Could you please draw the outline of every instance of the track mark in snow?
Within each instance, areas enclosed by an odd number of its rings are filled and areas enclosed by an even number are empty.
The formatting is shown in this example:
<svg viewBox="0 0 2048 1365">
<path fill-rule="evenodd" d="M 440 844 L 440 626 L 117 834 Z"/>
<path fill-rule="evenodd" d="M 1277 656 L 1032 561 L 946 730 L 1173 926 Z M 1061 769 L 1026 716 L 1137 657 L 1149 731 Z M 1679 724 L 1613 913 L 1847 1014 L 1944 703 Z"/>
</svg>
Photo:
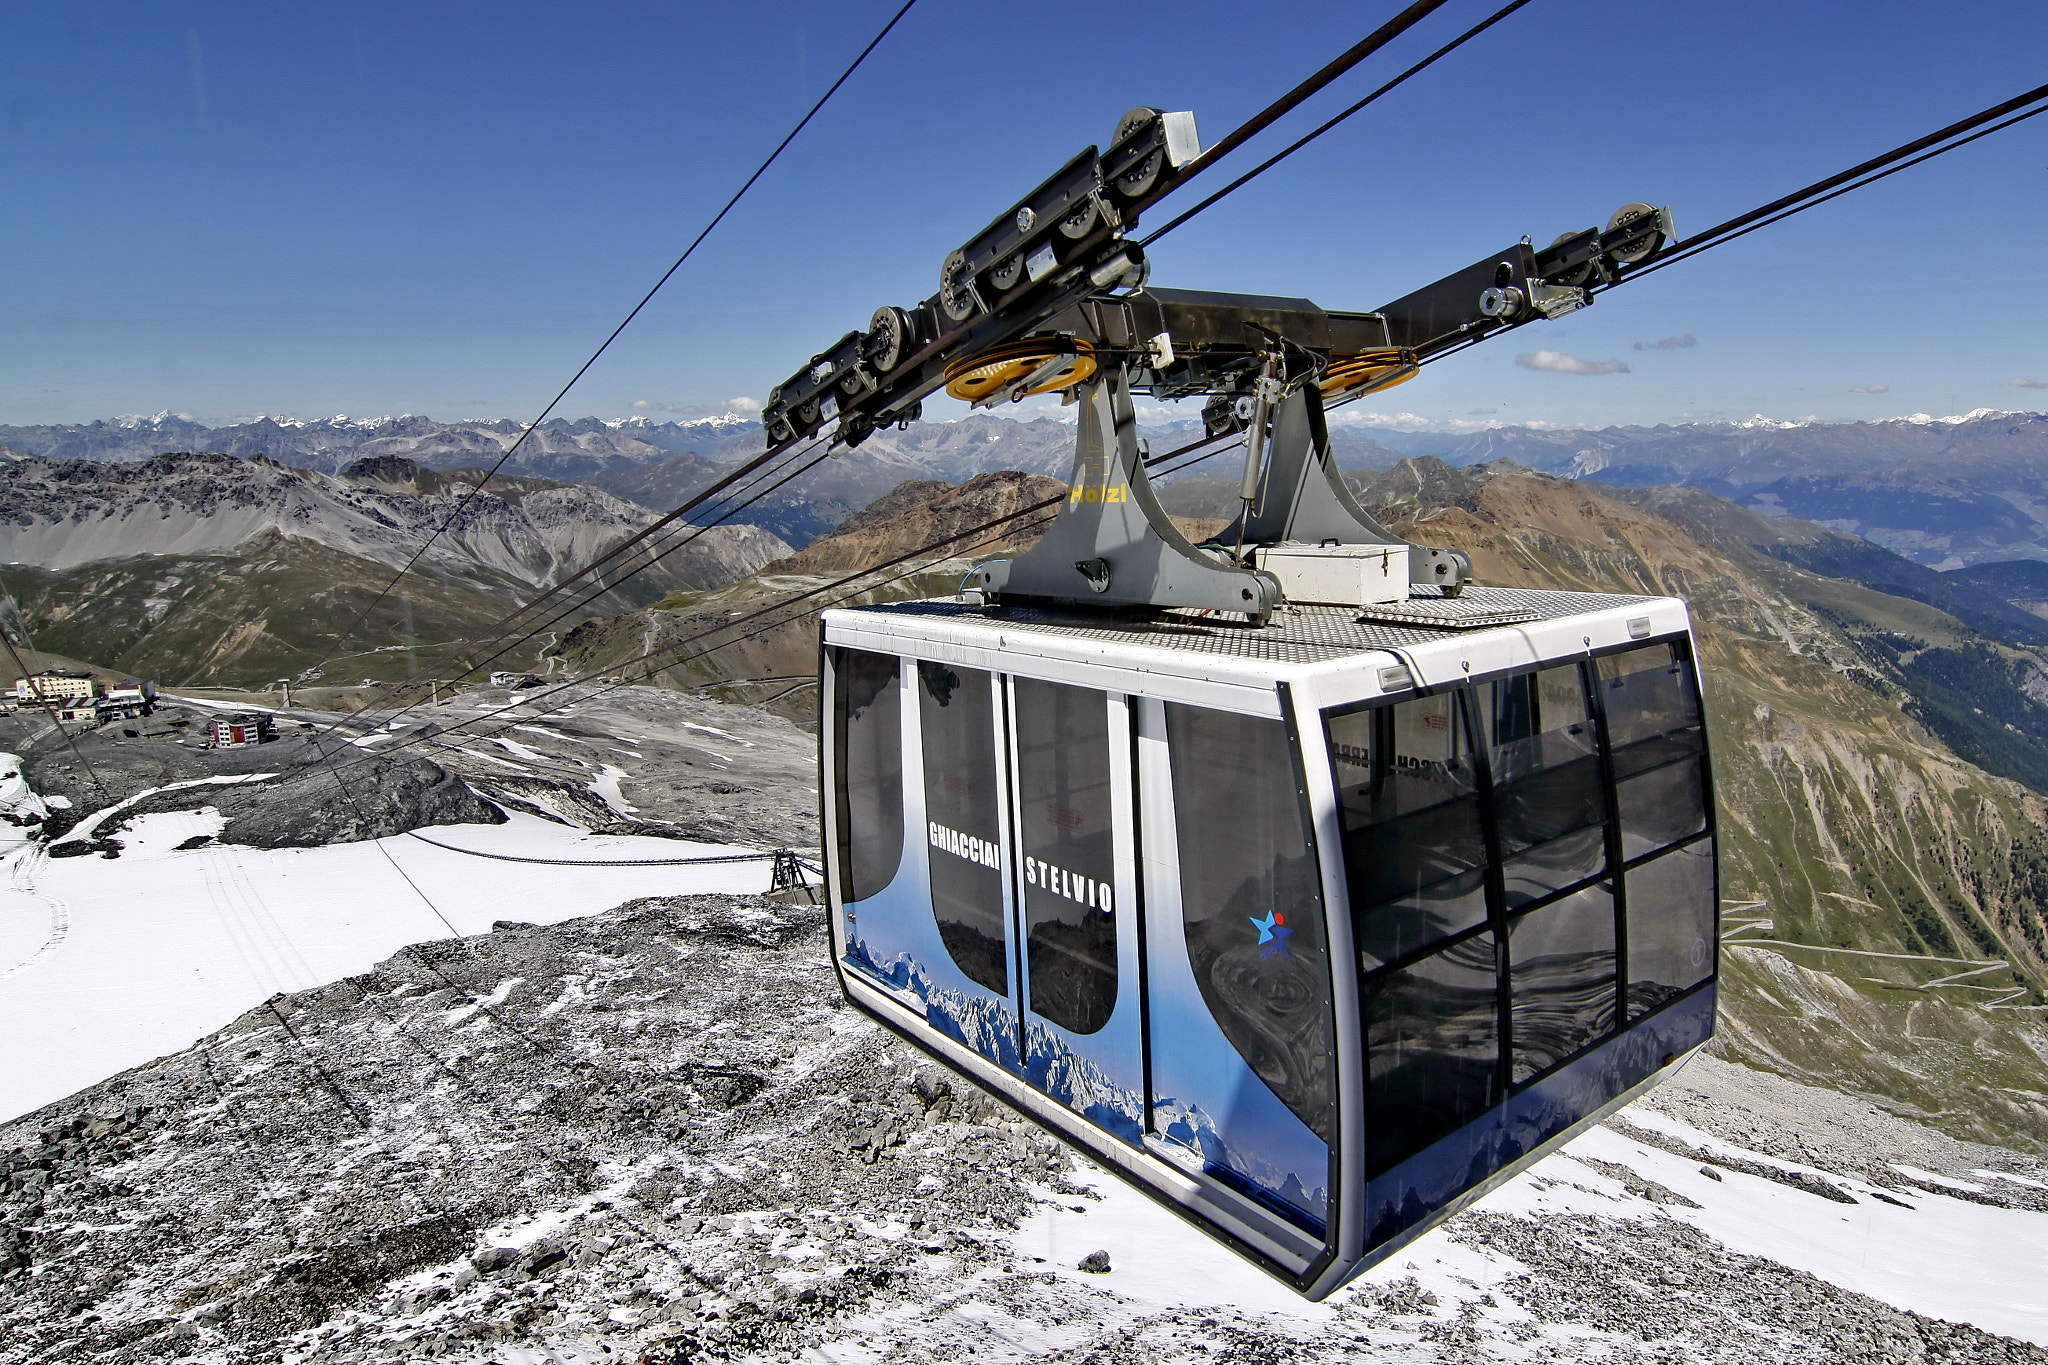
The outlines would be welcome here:
<svg viewBox="0 0 2048 1365">
<path fill-rule="evenodd" d="M 61 950 L 69 934 L 71 921 L 70 908 L 66 902 L 47 896 L 35 888 L 34 869 L 45 857 L 43 848 L 28 845 L 11 861 L 11 890 L 18 896 L 40 902 L 47 908 L 49 927 L 43 943 L 24 959 L 0 971 L 0 981 L 43 962 Z"/>
</svg>

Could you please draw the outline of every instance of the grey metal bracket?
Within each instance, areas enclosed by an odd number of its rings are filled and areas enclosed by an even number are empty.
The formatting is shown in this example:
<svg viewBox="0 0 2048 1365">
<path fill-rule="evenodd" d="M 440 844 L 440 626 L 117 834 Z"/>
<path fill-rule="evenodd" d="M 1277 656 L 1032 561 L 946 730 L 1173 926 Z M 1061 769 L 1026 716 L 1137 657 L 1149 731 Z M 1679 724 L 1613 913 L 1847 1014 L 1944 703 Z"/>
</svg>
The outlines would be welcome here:
<svg viewBox="0 0 2048 1365">
<path fill-rule="evenodd" d="M 1239 519 L 1217 536 L 1218 542 L 1263 545 L 1286 543 L 1407 546 L 1411 544 L 1390 532 L 1363 508 L 1344 481 L 1332 455 L 1321 394 L 1313 382 L 1303 382 L 1275 407 L 1256 497 Z M 1469 562 L 1461 552 L 1412 546 L 1408 556 L 1410 583 L 1435 585 L 1456 596 L 1469 576 Z"/>
<path fill-rule="evenodd" d="M 1219 541 L 1259 544 L 1286 542 L 1405 545 L 1362 508 L 1342 479 L 1330 455 L 1326 421 L 1320 394 L 1313 382 L 1304 382 L 1281 400 L 1274 410 L 1257 497 L 1238 520 L 1218 536 Z"/>
<path fill-rule="evenodd" d="M 1077 390 L 1080 406 L 1076 448 L 1066 504 L 1039 543 L 1016 559 L 990 561 L 973 570 L 961 587 L 989 598 L 1012 597 L 1106 605 L 1153 605 L 1246 613 L 1263 625 L 1283 597 L 1277 579 L 1263 571 L 1229 565 L 1221 556 L 1199 549 L 1178 531 L 1156 499 L 1140 451 L 1128 379 L 1122 364 L 1111 364 Z"/>
</svg>

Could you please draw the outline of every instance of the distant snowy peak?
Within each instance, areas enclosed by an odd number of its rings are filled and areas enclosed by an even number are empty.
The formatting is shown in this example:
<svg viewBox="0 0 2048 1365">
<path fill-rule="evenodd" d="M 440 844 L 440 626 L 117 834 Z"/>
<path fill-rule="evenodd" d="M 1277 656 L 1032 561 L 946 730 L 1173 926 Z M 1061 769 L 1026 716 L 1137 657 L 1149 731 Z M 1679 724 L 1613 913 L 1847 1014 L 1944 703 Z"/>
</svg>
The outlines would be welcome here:
<svg viewBox="0 0 2048 1365">
<path fill-rule="evenodd" d="M 125 414 L 105 422 L 92 424 L 110 426 L 126 430 L 158 429 L 168 426 L 199 425 L 190 414 L 164 410 L 152 415 Z"/>
</svg>

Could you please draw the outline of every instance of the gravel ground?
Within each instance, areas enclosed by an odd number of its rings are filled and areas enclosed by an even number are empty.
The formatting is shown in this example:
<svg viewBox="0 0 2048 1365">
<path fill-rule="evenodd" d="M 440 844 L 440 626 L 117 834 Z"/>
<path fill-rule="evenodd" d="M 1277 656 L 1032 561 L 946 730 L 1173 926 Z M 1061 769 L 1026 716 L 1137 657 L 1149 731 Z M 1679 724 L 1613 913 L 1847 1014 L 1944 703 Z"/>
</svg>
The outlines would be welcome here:
<svg viewBox="0 0 2048 1365">
<path fill-rule="evenodd" d="M 1529 1217 L 1477 1211 L 1454 1219 L 1431 1253 L 1488 1268 L 1424 1284 L 1396 1264 L 1321 1307 L 1299 1303 L 1246 1268 L 1226 1303 L 1166 1302 L 1140 1289 L 1141 1264 L 1083 1274 L 1081 1249 L 1038 1260 L 1032 1219 L 1109 1217 L 1122 1189 L 1002 1108 L 962 1087 L 844 1007 L 825 964 L 822 912 L 748 897 L 640 901 L 589 919 L 407 949 L 363 976 L 269 1002 L 195 1045 L 0 1128 L 0 1362 L 389 1362 L 435 1359 L 504 1365 L 725 1360 L 1178 1362 L 1183 1361 L 2010 1361 L 2048 1365 L 2048 1350 L 1890 1307 L 1774 1262 L 1730 1251 L 1656 1207 L 1667 1200 L 1642 1180 L 1638 1215 Z M 1947 1142 L 1854 1103 L 1705 1060 L 1658 1094 L 1659 1108 L 1716 1135 L 1852 1175 L 1894 1159 L 1939 1172 L 2015 1158 Z M 1597 1180 L 1602 1164 L 1558 1158 L 1533 1178 Z"/>
</svg>

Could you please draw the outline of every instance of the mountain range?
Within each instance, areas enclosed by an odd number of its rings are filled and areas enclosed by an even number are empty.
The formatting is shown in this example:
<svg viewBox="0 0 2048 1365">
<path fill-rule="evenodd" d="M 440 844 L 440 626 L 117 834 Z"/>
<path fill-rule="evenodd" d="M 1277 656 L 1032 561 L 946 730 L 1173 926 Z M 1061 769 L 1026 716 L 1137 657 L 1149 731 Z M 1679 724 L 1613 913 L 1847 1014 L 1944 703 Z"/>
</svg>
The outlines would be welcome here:
<svg viewBox="0 0 2048 1365">
<path fill-rule="evenodd" d="M 1507 459 L 1535 471 L 1624 487 L 1695 486 L 1767 514 L 1792 516 L 1864 537 L 1918 562 L 1943 568 L 2048 556 L 2048 414 L 1980 410 L 1964 416 L 1839 423 L 1762 420 L 1580 429 L 1504 426 L 1461 432 L 1417 430 L 1349 418 L 1341 408 L 1332 417 L 1332 447 L 1347 469 L 1386 469 L 1409 455 L 1433 455 L 1456 467 Z M 139 461 L 172 450 L 212 450 L 330 473 L 363 458 L 397 456 L 435 470 L 490 465 L 518 441 L 524 425 L 505 419 L 447 423 L 420 416 L 312 421 L 265 417 L 212 427 L 169 413 L 72 425 L 0 426 L 0 447 L 28 455 L 112 462 Z M 1002 468 L 1061 477 L 1070 465 L 1073 425 L 1050 416 L 975 415 L 880 433 L 762 499 L 745 516 L 800 546 L 908 479 L 961 481 Z M 761 448 L 758 423 L 728 414 L 685 420 L 557 418 L 535 428 L 505 466 L 514 475 L 588 484 L 658 509 L 670 509 Z M 1199 423 L 1168 420 L 1143 427 L 1162 452 L 1199 435 Z"/>
<path fill-rule="evenodd" d="M 171 681 L 260 684 L 359 655 L 349 668 L 382 681 L 410 673 L 449 644 L 477 635 L 526 600 L 657 520 L 647 508 L 598 489 L 527 477 L 499 477 L 488 492 L 471 495 L 482 471 L 434 471 L 391 454 L 361 459 L 332 476 L 255 457 L 186 453 L 121 463 L 27 457 L 0 462 L 0 572 L 38 646 Z M 784 541 L 754 525 L 708 527 L 628 583 L 616 584 L 569 619 L 630 608 L 678 590 L 698 590 L 740 578 L 791 551 Z M 410 563 L 401 589 L 386 596 L 383 588 Z"/>
<path fill-rule="evenodd" d="M 1509 427 L 1459 434 L 1368 429 L 1362 434 L 1404 455 L 1430 454 L 1460 466 L 1505 459 L 1541 472 L 1621 486 L 1681 485 L 1700 488 L 1763 512 L 1800 518 L 1864 537 L 1919 562 L 1945 568 L 2009 559 L 2048 559 L 2048 414 L 1980 410 L 1964 416 L 1847 423 L 1753 421 L 1571 430 Z"/>
</svg>

